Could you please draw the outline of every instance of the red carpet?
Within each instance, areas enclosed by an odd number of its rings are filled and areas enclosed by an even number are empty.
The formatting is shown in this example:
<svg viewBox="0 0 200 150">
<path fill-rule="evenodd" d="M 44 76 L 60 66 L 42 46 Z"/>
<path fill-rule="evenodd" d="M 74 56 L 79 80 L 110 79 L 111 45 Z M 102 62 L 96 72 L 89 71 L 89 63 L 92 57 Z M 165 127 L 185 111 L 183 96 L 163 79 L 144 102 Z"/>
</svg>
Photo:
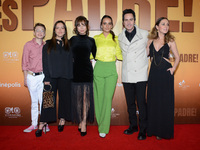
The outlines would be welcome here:
<svg viewBox="0 0 200 150">
<path fill-rule="evenodd" d="M 126 135 L 122 133 L 128 126 L 111 126 L 109 134 L 104 138 L 100 138 L 97 130 L 97 126 L 87 126 L 87 134 L 85 137 L 81 137 L 77 129 L 77 126 L 65 126 L 64 131 L 60 133 L 57 130 L 57 126 L 50 126 L 51 131 L 46 134 L 47 135 L 43 134 L 42 137 L 36 138 L 35 136 L 35 132 L 27 133 L 22 133 L 26 126 L 0 126 L 0 150 L 16 150 L 20 149 L 25 150 L 32 150 L 30 149 L 39 150 L 47 150 L 45 149 L 52 150 L 56 149 L 58 150 L 65 149 L 69 150 L 73 149 L 77 149 L 82 150 L 82 149 L 91 150 L 124 150 L 128 149 L 139 150 L 200 150 L 200 124 L 186 124 L 182 125 L 175 125 L 175 130 L 174 139 L 168 140 L 158 140 L 154 137 L 147 137 L 147 139 L 142 141 L 137 140 L 138 133 L 134 133 L 133 135 Z"/>
</svg>

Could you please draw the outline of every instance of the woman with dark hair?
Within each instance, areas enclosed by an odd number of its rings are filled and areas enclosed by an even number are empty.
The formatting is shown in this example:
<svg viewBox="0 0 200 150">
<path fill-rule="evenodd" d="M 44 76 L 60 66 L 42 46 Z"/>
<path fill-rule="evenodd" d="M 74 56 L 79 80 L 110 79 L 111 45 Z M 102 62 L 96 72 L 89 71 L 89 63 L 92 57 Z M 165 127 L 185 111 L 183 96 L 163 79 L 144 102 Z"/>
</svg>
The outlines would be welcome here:
<svg viewBox="0 0 200 150">
<path fill-rule="evenodd" d="M 101 20 L 101 21 L 100 25 L 103 32 L 99 35 L 94 36 L 97 48 L 97 53 L 95 59 L 97 60 L 94 69 L 94 90 L 95 110 L 96 118 L 98 125 L 99 136 L 104 138 L 109 131 L 110 127 L 111 112 L 112 100 L 116 85 L 118 76 L 116 69 L 116 65 L 115 63 L 116 59 L 121 60 L 122 60 L 122 56 L 120 47 L 119 46 L 118 38 L 114 33 L 112 30 L 113 26 L 113 22 L 111 17 L 107 15 L 104 15 Z"/>
<path fill-rule="evenodd" d="M 148 37 L 149 39 L 147 47 L 147 54 L 150 54 L 151 65 L 148 82 L 147 101 L 148 119 L 147 136 L 155 136 L 159 139 L 164 138 L 169 139 L 174 137 L 174 73 L 179 63 L 179 55 L 175 41 L 174 36 L 170 34 L 169 27 L 169 21 L 166 17 L 162 17 L 157 20 L 155 25 L 150 33 Z M 170 49 L 175 57 L 174 65 L 172 66 L 169 60 Z"/>
<path fill-rule="evenodd" d="M 54 93 L 54 107 L 48 108 L 43 108 L 42 104 L 42 109 L 39 128 L 36 132 L 36 137 L 38 137 L 42 135 L 42 129 L 46 130 L 46 123 L 49 122 L 56 122 L 57 119 L 56 114 L 56 104 L 57 90 L 59 95 L 58 118 L 60 119 L 58 127 L 58 131 L 61 132 L 63 131 L 65 123 L 65 120 L 71 120 L 71 109 L 70 111 L 71 105 L 71 80 L 73 76 L 73 62 L 72 53 L 69 47 L 69 44 L 67 34 L 67 29 L 65 24 L 63 21 L 59 20 L 54 25 L 53 31 L 53 35 L 51 39 L 46 41 L 46 45 L 43 48 L 43 54 L 42 58 L 43 66 L 43 71 L 45 76 L 44 81 L 44 86 L 48 86 L 50 85 L 52 86 L 52 90 Z"/>
<path fill-rule="evenodd" d="M 80 16 L 76 18 L 75 23 L 74 34 L 75 32 L 76 36 L 73 36 L 70 40 L 70 44 L 73 55 L 74 60 L 73 65 L 73 75 L 74 75 L 72 87 L 72 121 L 78 123 L 79 125 L 78 129 L 81 134 L 81 136 L 85 136 L 87 134 L 86 127 L 86 123 L 87 121 L 92 122 L 94 121 L 94 108 L 93 87 L 93 69 L 92 64 L 90 60 L 90 55 L 92 54 L 94 59 L 95 58 L 96 52 L 96 47 L 94 39 L 88 36 L 89 32 L 89 22 L 84 16 Z"/>
</svg>

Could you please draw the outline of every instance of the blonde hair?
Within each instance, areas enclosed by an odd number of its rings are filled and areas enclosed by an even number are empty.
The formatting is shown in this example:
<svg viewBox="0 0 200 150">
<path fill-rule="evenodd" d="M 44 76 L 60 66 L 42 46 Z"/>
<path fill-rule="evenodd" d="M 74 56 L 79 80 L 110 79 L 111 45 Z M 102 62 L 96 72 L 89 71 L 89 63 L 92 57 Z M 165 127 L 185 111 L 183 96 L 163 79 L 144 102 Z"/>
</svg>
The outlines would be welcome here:
<svg viewBox="0 0 200 150">
<path fill-rule="evenodd" d="M 160 22 L 164 19 L 168 20 L 169 23 L 169 21 L 166 17 L 162 17 L 158 19 L 155 24 L 148 36 L 149 39 L 157 39 L 158 38 L 158 34 L 157 31 L 156 26 L 159 26 Z M 164 39 L 164 43 L 169 43 L 170 41 L 174 41 L 175 39 L 175 38 L 170 32 L 169 30 L 165 35 Z"/>
</svg>

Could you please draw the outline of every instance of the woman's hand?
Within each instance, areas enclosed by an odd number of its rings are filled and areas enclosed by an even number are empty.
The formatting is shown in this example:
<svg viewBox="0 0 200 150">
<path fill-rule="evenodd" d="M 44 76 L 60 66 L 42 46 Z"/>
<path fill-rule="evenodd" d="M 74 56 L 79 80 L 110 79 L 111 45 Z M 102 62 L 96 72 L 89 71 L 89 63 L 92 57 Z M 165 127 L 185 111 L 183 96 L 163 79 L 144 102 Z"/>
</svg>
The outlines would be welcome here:
<svg viewBox="0 0 200 150">
<path fill-rule="evenodd" d="M 170 71 L 171 75 L 173 75 L 175 70 L 173 67 L 166 70 L 169 71 Z"/>
</svg>

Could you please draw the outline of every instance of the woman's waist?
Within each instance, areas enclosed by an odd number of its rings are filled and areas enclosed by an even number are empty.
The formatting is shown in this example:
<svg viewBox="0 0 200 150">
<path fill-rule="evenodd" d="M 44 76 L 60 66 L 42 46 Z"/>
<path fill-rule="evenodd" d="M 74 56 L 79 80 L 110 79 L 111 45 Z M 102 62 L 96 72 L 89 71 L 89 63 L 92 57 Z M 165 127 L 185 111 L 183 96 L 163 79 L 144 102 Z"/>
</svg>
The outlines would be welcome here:
<svg viewBox="0 0 200 150">
<path fill-rule="evenodd" d="M 95 59 L 98 60 L 105 62 L 109 62 L 116 61 L 116 56 L 113 54 L 109 55 L 96 55 Z"/>
</svg>

